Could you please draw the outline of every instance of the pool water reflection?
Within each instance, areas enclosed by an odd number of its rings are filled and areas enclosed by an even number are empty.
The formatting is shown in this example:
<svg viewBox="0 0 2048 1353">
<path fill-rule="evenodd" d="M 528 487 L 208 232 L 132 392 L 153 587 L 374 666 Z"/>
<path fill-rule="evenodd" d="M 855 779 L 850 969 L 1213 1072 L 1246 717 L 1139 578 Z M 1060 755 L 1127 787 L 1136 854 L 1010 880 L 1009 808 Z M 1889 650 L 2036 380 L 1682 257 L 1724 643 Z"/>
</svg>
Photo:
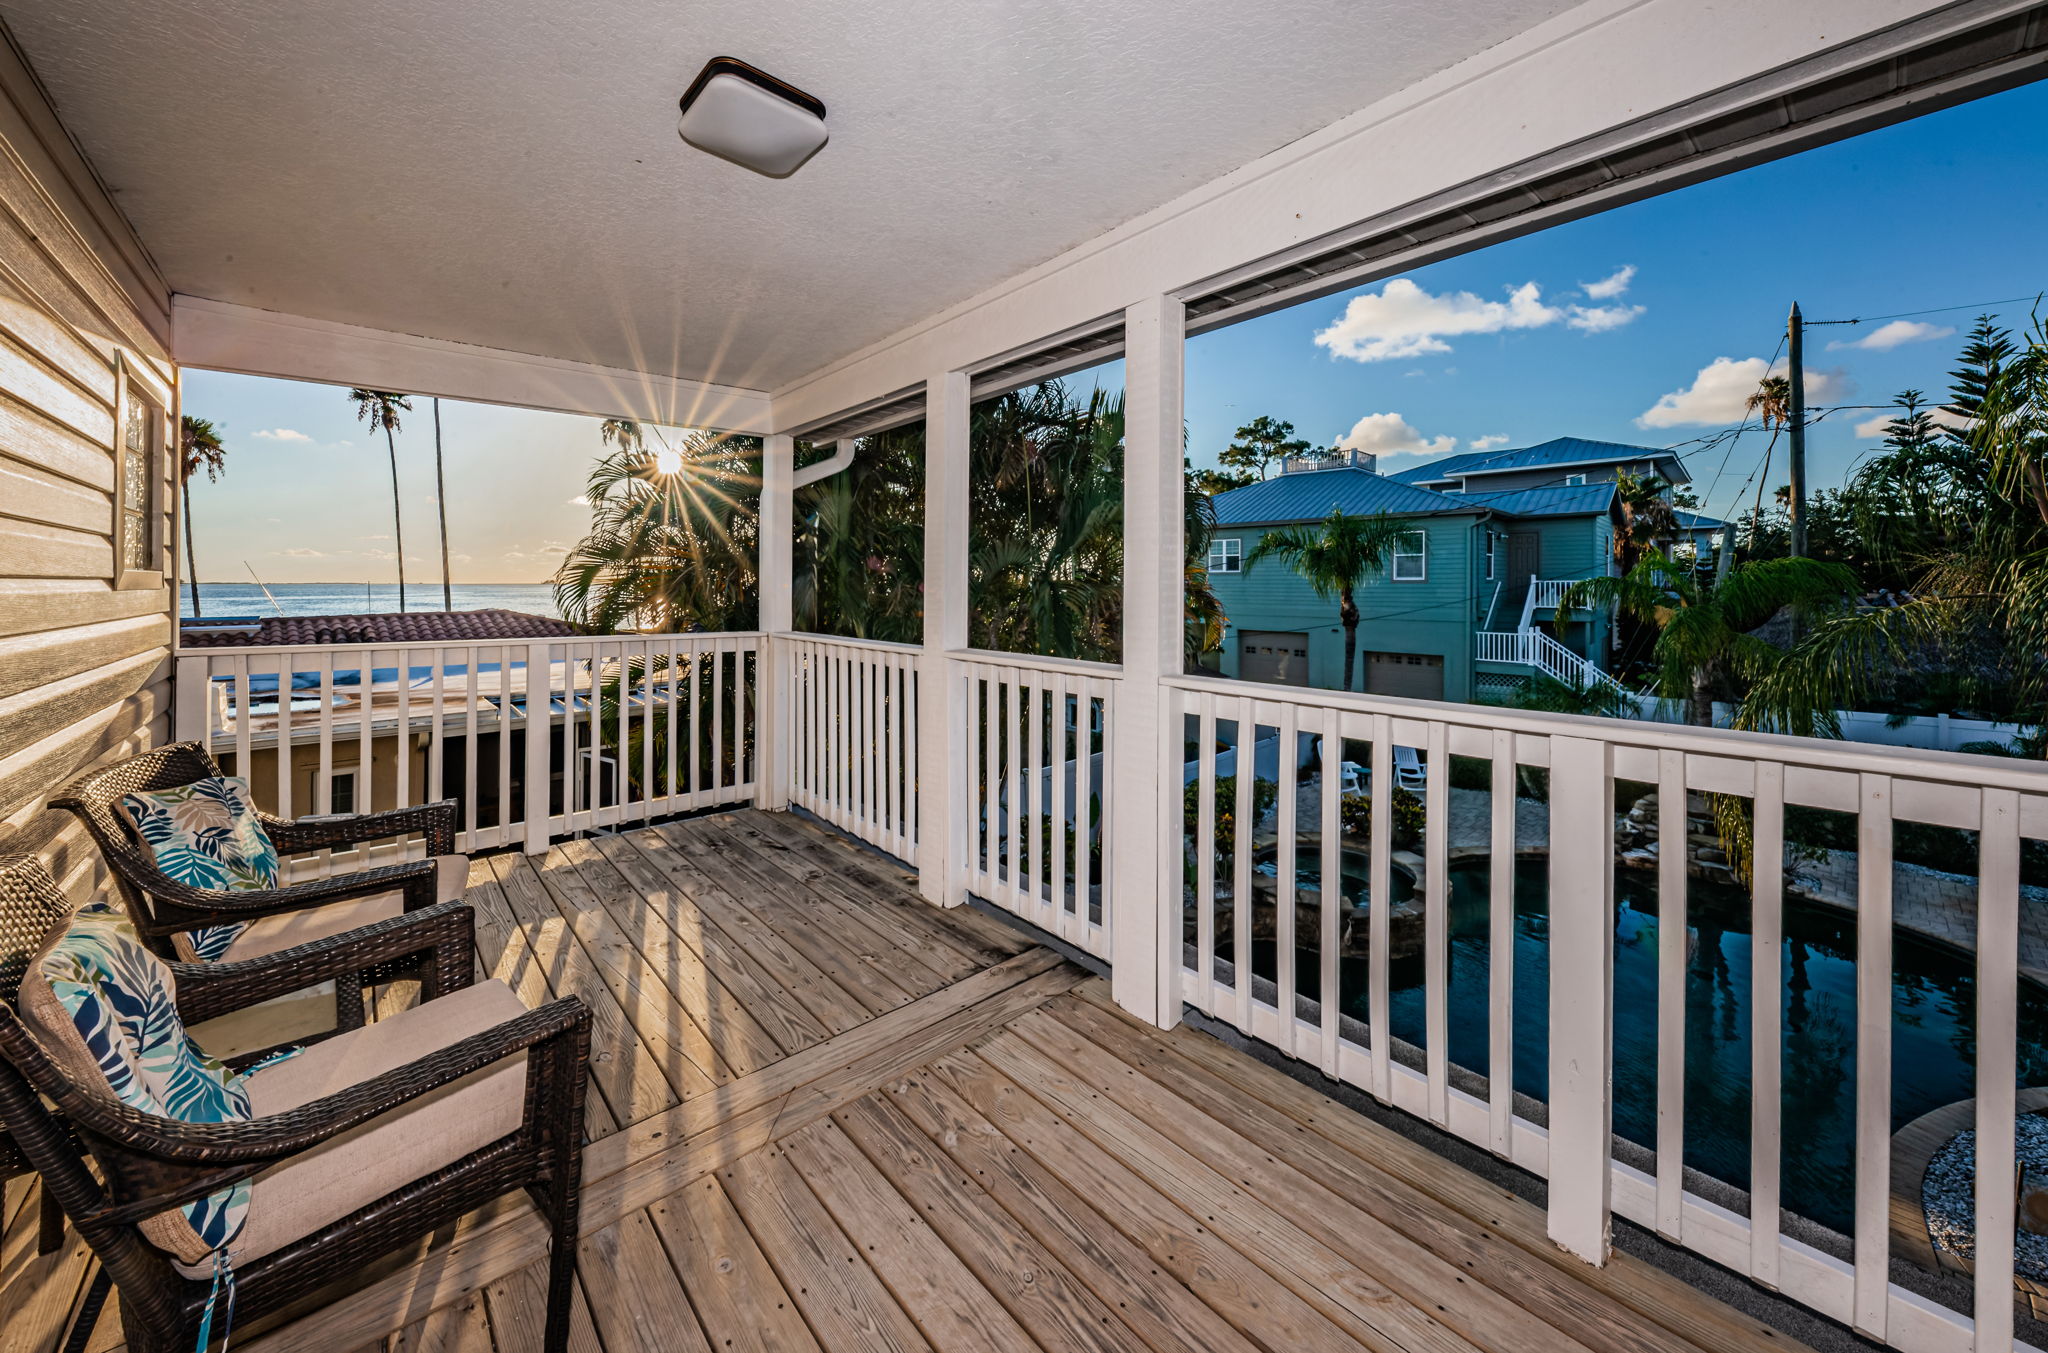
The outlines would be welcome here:
<svg viewBox="0 0 2048 1353">
<path fill-rule="evenodd" d="M 1788 1208 L 1845 1233 L 1852 1226 L 1856 1031 L 1854 918 L 1788 897 L 1785 906 L 1781 1119 L 1783 1204 Z M 1744 1189 L 1749 1179 L 1750 1031 L 1750 902 L 1742 890 L 1693 879 L 1688 894 L 1686 1164 Z M 1968 957 L 1900 930 L 1894 938 L 1893 1127 L 1974 1093 L 1974 978 Z M 1654 873 L 1616 871 L 1614 1129 L 1633 1143 L 1655 1146 L 1658 913 Z M 1451 1061 L 1483 1073 L 1488 1064 L 1488 862 L 1481 860 L 1453 866 L 1448 1005 Z M 1515 1089 L 1540 1099 L 1547 1093 L 1547 863 L 1537 858 L 1515 866 Z M 2037 988 L 2023 984 L 2019 1012 L 2019 1082 L 2048 1084 L 2048 1002 Z M 1392 965 L 1391 1015 L 1396 1037 L 1419 1046 L 1425 1041 L 1421 963 L 1413 960 Z M 1345 958 L 1341 978 L 1345 1013 L 1366 1018 L 1367 980 L 1365 960 Z M 1313 996 L 1318 969 L 1311 944 L 1295 967 L 1305 995 Z M 1254 966 L 1270 972 L 1270 945 Z"/>
</svg>

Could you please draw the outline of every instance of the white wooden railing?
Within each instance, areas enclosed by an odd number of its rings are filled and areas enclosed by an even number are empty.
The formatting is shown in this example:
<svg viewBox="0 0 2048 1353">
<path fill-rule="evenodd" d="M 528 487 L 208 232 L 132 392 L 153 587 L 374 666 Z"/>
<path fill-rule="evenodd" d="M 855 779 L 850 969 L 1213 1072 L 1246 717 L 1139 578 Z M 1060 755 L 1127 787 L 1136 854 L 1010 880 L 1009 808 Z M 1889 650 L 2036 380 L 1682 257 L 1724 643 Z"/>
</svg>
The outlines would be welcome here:
<svg viewBox="0 0 2048 1353">
<path fill-rule="evenodd" d="M 356 645 L 188 650 L 179 653 L 174 737 L 202 742 L 233 771 L 250 779 L 259 804 L 284 816 L 335 812 L 341 790 L 355 812 L 455 799 L 459 813 L 458 849 L 470 851 L 517 844 L 536 852 L 560 836 L 753 798 L 755 776 L 754 727 L 759 635 L 730 633 L 561 639 L 468 644 Z"/>
<path fill-rule="evenodd" d="M 2048 838 L 2048 774 L 2037 764 L 1900 749 L 1170 677 L 1165 694 L 1193 742 L 1191 810 L 1180 824 L 1169 891 L 1185 900 L 1180 994 L 1189 1004 L 1547 1179 L 1552 1239 L 1586 1257 L 1604 1256 L 1610 1210 L 1898 1348 L 1946 1353 L 2009 1342 L 2015 1201 L 2010 1170 L 1993 1168 L 1977 1176 L 1977 1311 L 1988 1313 L 1982 1343 L 1969 1318 L 1892 1284 L 1888 1272 L 1893 1010 L 1893 825 L 1918 822 L 1978 832 L 1976 1008 L 1978 1158 L 2010 1162 L 2014 1131 L 2020 840 Z M 1686 842 L 1688 793 L 1736 796 L 1748 804 L 1754 850 L 1752 991 L 1783 992 L 1785 810 L 1798 805 L 1857 817 L 1854 1257 L 1845 1260 L 1780 1232 L 1780 1087 L 1810 1070 L 1787 1062 L 1778 999 L 1753 1002 L 1750 1199 L 1746 1216 L 1688 1190 L 1684 1174 L 1688 852 L 1659 852 L 1655 1165 L 1641 1170 L 1611 1156 L 1617 779 L 1657 786 L 1660 841 Z M 1488 1065 L 1453 1074 L 1448 1055 L 1451 757 L 1486 763 L 1489 889 Z M 1532 1121 L 1514 1099 L 1514 868 L 1520 769 L 1548 774 L 1548 1097 Z M 1359 921 L 1337 887 L 1343 851 L 1367 851 L 1366 897 L 1392 898 L 1394 868 L 1413 869 L 1421 902 L 1422 1048 L 1397 1047 L 1390 1020 L 1393 906 L 1368 905 L 1364 1020 L 1339 1012 L 1345 930 Z M 1347 841 L 1338 795 L 1320 794 L 1315 820 L 1302 820 L 1295 790 L 1313 765 L 1317 738 L 1327 768 L 1347 741 L 1369 769 L 1360 796 L 1370 827 Z M 1297 944 L 1312 912 L 1318 1001 L 1298 1001 Z M 1224 810 L 1255 799 L 1260 778 L 1277 789 L 1269 814 L 1242 813 L 1219 835 Z M 1307 842 L 1320 860 L 1317 888 L 1294 886 L 1294 860 Z M 1396 861 L 1396 818 L 1420 810 L 1420 838 Z M 1218 777 L 1218 746 L 1261 745 Z M 1395 783 L 1410 785 L 1414 806 L 1380 811 Z M 1273 889 L 1261 897 L 1259 860 L 1269 850 L 1277 866 Z M 1254 958 L 1259 932 L 1272 935 L 1272 959 Z"/>
<path fill-rule="evenodd" d="M 1134 692 L 1116 667 L 966 650 L 943 655 L 947 736 L 964 803 L 919 798 L 920 682 L 934 655 L 908 646 L 800 635 L 774 637 L 790 801 L 910 862 L 924 833 L 947 830 L 952 884 L 1105 959 L 1115 929 L 1158 926 L 1174 1009 L 1183 1002 L 1547 1179 L 1552 1239 L 1589 1259 L 1604 1256 L 1610 1215 L 1620 1215 L 1877 1339 L 1916 1353 L 2008 1346 L 2015 1194 L 2003 1170 L 1978 1178 L 1977 1324 L 1890 1281 L 1888 1221 L 1893 1067 L 1893 830 L 1914 822 L 1978 833 L 1975 987 L 1976 1121 L 1982 1159 L 2013 1157 L 2021 839 L 2048 839 L 2048 769 L 2013 760 L 1172 676 Z M 286 815 L 332 810 L 337 774 L 355 760 L 357 806 L 458 799 L 464 849 L 544 845 L 556 836 L 755 797 L 760 635 L 723 633 L 485 644 L 216 650 L 180 654 L 176 727 L 251 777 L 264 804 Z M 1626 1161 L 1613 1154 L 1613 1047 L 1614 1005 L 1616 781 L 1656 786 L 1658 840 L 1685 842 L 1689 794 L 1732 796 L 1746 805 L 1754 850 L 1749 989 L 1782 992 L 1787 809 L 1824 809 L 1856 818 L 1854 1191 L 1849 1258 L 1781 1232 L 1780 1088 L 1805 1075 L 1774 999 L 1752 1001 L 1749 1205 L 1738 1210 L 1689 1188 L 1685 1170 L 1689 851 L 1657 852 L 1655 1151 Z M 1546 871 L 1548 1093 L 1539 1105 L 1512 1093 L 1516 1033 L 1514 859 L 1538 848 Z M 1453 1066 L 1450 979 L 1453 852 L 1488 857 L 1486 1066 Z M 1192 755 L 1167 747 L 1159 767 L 1117 766 L 1110 756 L 1118 708 L 1151 698 Z M 1420 1046 L 1397 1040 L 1392 1019 L 1395 927 L 1418 947 Z M 1156 849 L 1167 841 L 1160 898 L 1113 898 L 1113 852 Z M 1174 778 L 1160 821 L 1120 821 L 1114 791 L 1120 774 Z M 1463 801 L 1453 842 L 1452 757 L 1483 764 L 1484 809 Z M 1547 776 L 1542 840 L 1523 839 L 1524 772 Z M 1343 999 L 1346 954 L 1363 954 L 1363 1000 Z M 1395 869 L 1413 877 L 1420 903 L 1393 906 Z M 1364 871 L 1364 907 L 1344 896 L 1345 864 Z"/>
<path fill-rule="evenodd" d="M 919 702 L 918 647 L 807 634 L 777 635 L 774 645 L 788 682 L 790 799 L 795 805 L 907 862 L 915 862 L 918 833 L 917 759 Z"/>
<path fill-rule="evenodd" d="M 1108 846 L 1115 828 L 1110 757 L 1111 732 L 1120 677 L 1116 666 L 977 651 L 950 656 L 954 679 L 964 684 L 965 735 L 956 744 L 965 760 L 968 801 L 962 887 L 1098 957 L 1108 957 L 1112 908 Z"/>
<path fill-rule="evenodd" d="M 1618 694 L 1626 694 L 1626 689 L 1596 664 L 1573 652 L 1544 631 L 1534 628 L 1516 631 L 1483 631 L 1475 633 L 1475 656 L 1478 661 L 1517 664 L 1531 667 L 1551 678 L 1573 686 L 1607 688 Z"/>
</svg>

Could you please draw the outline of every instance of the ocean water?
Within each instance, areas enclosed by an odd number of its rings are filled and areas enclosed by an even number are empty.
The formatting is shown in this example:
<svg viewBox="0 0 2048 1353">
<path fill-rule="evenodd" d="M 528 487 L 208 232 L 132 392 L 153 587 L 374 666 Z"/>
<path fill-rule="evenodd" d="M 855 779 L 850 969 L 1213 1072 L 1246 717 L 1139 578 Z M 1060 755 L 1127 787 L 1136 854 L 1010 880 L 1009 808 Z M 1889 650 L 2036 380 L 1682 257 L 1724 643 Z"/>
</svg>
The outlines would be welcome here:
<svg viewBox="0 0 2048 1353">
<path fill-rule="evenodd" d="M 270 584 L 268 596 L 258 584 L 200 583 L 200 598 L 205 616 L 344 615 L 399 612 L 400 608 L 397 584 L 322 583 Z M 551 584 L 457 584 L 451 589 L 454 610 L 505 609 L 552 617 L 557 613 Z M 407 584 L 405 609 L 412 611 L 441 611 L 443 590 L 437 580 L 430 584 Z M 192 615 L 189 588 L 179 588 L 180 615 Z"/>
</svg>

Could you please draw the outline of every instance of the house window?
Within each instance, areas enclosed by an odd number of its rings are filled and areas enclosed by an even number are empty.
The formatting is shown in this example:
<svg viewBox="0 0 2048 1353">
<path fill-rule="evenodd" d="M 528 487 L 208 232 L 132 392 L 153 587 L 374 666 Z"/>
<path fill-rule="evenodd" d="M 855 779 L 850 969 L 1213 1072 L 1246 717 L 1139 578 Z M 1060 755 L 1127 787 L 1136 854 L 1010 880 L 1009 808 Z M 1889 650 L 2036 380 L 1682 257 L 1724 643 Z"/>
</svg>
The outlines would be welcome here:
<svg viewBox="0 0 2048 1353">
<path fill-rule="evenodd" d="M 154 396 L 125 359 L 120 363 L 118 386 L 118 447 L 117 582 L 128 585 L 153 586 L 161 584 L 163 495 L 165 475 L 165 402 Z"/>
<path fill-rule="evenodd" d="M 1402 532 L 1397 539 L 1392 557 L 1392 577 L 1394 581 L 1421 581 L 1426 579 L 1426 534 L 1423 530 Z"/>
<path fill-rule="evenodd" d="M 1583 473 L 1567 475 L 1564 482 L 1566 486 L 1584 486 L 1587 482 L 1587 476 Z"/>
<path fill-rule="evenodd" d="M 1208 560 L 1208 571 L 1212 573 L 1236 573 L 1242 570 L 1242 541 L 1235 538 L 1212 540 Z"/>
<path fill-rule="evenodd" d="M 356 804 L 357 772 L 353 770 L 331 772 L 328 778 L 329 800 L 327 812 L 339 815 L 355 815 L 358 811 Z"/>
<path fill-rule="evenodd" d="M 1496 575 L 1496 557 L 1499 538 L 1495 533 L 1489 531 L 1484 534 L 1485 543 L 1484 551 L 1485 580 L 1493 580 Z"/>
</svg>

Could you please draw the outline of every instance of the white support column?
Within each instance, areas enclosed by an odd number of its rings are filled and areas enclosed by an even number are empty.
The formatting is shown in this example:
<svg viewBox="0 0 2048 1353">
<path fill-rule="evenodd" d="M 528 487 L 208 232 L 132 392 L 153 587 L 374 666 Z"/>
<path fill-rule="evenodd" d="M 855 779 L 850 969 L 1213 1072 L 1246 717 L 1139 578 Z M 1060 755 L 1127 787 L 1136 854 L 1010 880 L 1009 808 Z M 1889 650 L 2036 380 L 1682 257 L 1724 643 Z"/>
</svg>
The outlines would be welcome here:
<svg viewBox="0 0 2048 1353">
<path fill-rule="evenodd" d="M 1613 895 L 1614 818 L 1611 812 L 1553 811 L 1550 824 L 1549 1143 L 1548 1234 L 1555 1244 L 1593 1264 L 1604 1264 L 1610 1252 L 1614 899 Z M 1611 804 L 1611 746 L 1600 740 L 1552 735 L 1550 743 L 1550 802 L 1563 807 Z"/>
<path fill-rule="evenodd" d="M 1127 308 L 1124 482 L 1123 676 L 1112 731 L 1110 795 L 1122 836 L 1106 844 L 1112 863 L 1112 994 L 1121 1008 L 1168 1029 L 1180 1020 L 1181 898 L 1168 892 L 1177 871 L 1167 868 L 1166 851 L 1180 849 L 1178 779 L 1167 792 L 1168 747 L 1179 761 L 1180 731 L 1163 726 L 1169 711 L 1179 708 L 1158 683 L 1182 668 L 1184 639 L 1183 376 L 1185 311 L 1177 297 L 1154 296 Z"/>
<path fill-rule="evenodd" d="M 935 904 L 952 907 L 965 901 L 963 862 L 966 854 L 968 797 L 966 769 L 961 755 L 969 713 L 964 690 L 950 669 L 949 653 L 966 648 L 968 635 L 968 486 L 971 395 L 968 374 L 955 371 L 931 378 L 927 387 L 925 454 L 924 648 L 919 665 L 918 722 L 918 865 L 920 894 Z"/>
<path fill-rule="evenodd" d="M 765 437 L 759 522 L 758 606 L 761 640 L 756 667 L 755 748 L 758 768 L 755 807 L 773 811 L 789 806 L 790 722 L 787 634 L 793 629 L 793 520 L 794 438 L 783 433 Z"/>
</svg>

